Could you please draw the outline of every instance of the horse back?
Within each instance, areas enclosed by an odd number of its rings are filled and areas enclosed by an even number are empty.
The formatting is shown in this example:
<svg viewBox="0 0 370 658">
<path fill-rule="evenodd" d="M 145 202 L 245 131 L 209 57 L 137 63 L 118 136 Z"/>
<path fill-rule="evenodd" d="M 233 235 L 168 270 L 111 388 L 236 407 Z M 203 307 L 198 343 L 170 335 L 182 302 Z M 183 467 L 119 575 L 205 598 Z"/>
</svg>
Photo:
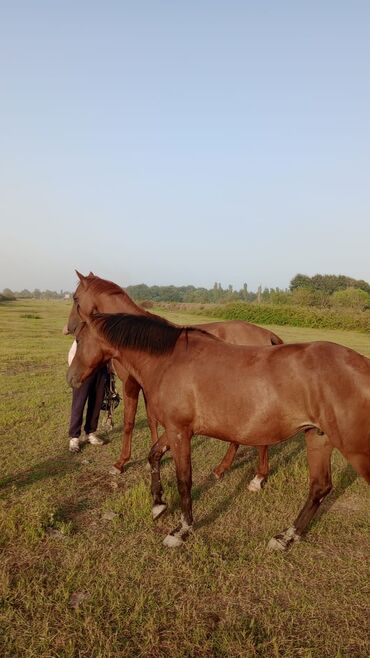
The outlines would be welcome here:
<svg viewBox="0 0 370 658">
<path fill-rule="evenodd" d="M 251 323 L 239 320 L 231 320 L 231 321 L 208 323 L 193 326 L 206 331 L 231 344 L 262 346 L 284 344 L 281 338 L 269 330 Z"/>
</svg>

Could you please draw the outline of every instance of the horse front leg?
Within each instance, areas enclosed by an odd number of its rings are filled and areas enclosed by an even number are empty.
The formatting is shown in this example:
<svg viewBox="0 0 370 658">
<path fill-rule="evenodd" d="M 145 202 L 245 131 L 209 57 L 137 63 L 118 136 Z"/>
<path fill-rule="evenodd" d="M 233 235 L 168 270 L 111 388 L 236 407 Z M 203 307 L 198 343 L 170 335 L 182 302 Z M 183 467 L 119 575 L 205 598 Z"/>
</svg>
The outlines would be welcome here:
<svg viewBox="0 0 370 658">
<path fill-rule="evenodd" d="M 153 415 L 147 402 L 144 390 L 143 391 L 144 402 L 146 408 L 147 420 L 151 436 L 151 441 L 152 447 L 159 440 L 158 431 L 158 423 L 155 416 Z"/>
<path fill-rule="evenodd" d="M 318 435 L 317 430 L 313 429 L 306 432 L 306 437 L 307 454 L 310 478 L 310 485 L 308 498 L 293 525 L 277 535 L 270 540 L 268 547 L 273 550 L 286 550 L 290 545 L 299 540 L 311 521 L 319 507 L 322 501 L 330 492 L 332 488 L 331 471 L 331 456 L 333 447 L 326 435 Z"/>
<path fill-rule="evenodd" d="M 138 399 L 141 388 L 137 381 L 129 374 L 126 379 L 122 379 L 123 385 L 123 432 L 121 453 L 119 458 L 110 471 L 113 474 L 118 474 L 122 473 L 124 466 L 131 458 L 132 438 L 138 402 Z"/>
<path fill-rule="evenodd" d="M 162 500 L 163 491 L 160 474 L 160 464 L 163 454 L 169 449 L 166 431 L 157 442 L 152 447 L 148 459 L 151 471 L 151 490 L 153 501 L 152 513 L 153 519 L 156 519 L 163 514 L 167 507 L 166 503 Z"/>
<path fill-rule="evenodd" d="M 176 468 L 177 483 L 180 496 L 181 513 L 181 523 L 172 531 L 166 536 L 163 542 L 168 547 L 180 547 L 191 531 L 193 523 L 192 504 L 191 494 L 192 480 L 191 449 L 191 434 L 185 431 L 182 432 L 176 432 L 173 437 L 169 436 L 170 442 L 170 446 Z"/>
<path fill-rule="evenodd" d="M 259 446 L 257 447 L 259 454 L 259 462 L 256 475 L 254 477 L 250 482 L 247 487 L 249 491 L 253 492 L 257 492 L 261 491 L 263 483 L 265 482 L 268 476 L 269 471 L 268 452 L 268 446 Z"/>
</svg>

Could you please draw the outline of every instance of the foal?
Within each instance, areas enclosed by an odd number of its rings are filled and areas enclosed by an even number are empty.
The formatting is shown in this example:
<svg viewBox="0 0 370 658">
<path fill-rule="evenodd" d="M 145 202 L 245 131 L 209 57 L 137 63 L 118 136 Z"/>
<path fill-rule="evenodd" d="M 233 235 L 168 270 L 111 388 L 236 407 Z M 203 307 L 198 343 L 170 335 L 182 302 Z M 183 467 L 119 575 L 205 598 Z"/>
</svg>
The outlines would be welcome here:
<svg viewBox="0 0 370 658">
<path fill-rule="evenodd" d="M 74 333 L 81 319 L 77 310 L 88 316 L 91 312 L 126 313 L 154 318 L 160 317 L 150 313 L 137 305 L 130 297 L 125 290 L 113 282 L 102 279 L 91 273 L 86 277 L 76 271 L 80 282 L 73 296 L 74 301 L 67 324 L 69 333 Z M 208 323 L 200 325 L 194 325 L 230 343 L 245 345 L 277 345 L 283 342 L 277 335 L 266 329 L 244 321 L 226 321 Z M 124 428 L 121 455 L 110 471 L 114 473 L 121 473 L 131 456 L 132 436 L 139 395 L 141 388 L 133 375 L 128 373 L 127 369 L 120 363 L 116 362 L 115 367 L 118 374 L 123 383 L 123 394 Z M 266 446 L 259 446 L 259 463 L 257 473 L 247 487 L 252 491 L 259 491 L 268 474 L 268 452 Z M 216 478 L 222 477 L 224 471 L 230 467 L 234 460 L 238 447 L 237 443 L 231 442 L 225 455 L 220 463 L 213 471 Z M 153 444 L 158 440 L 157 424 L 147 409 L 148 422 Z"/>
<path fill-rule="evenodd" d="M 76 333 L 77 353 L 66 375 L 71 386 L 78 386 L 99 365 L 113 358 L 124 364 L 143 389 L 151 414 L 164 427 L 165 432 L 151 450 L 149 457 L 152 473 L 153 517 L 158 516 L 165 508 L 160 477 L 160 458 L 169 445 L 175 462 L 182 514 L 181 524 L 164 539 L 165 545 L 178 546 L 183 542 L 193 524 L 191 493 L 191 463 L 190 442 L 193 434 L 202 434 L 247 445 L 274 444 L 293 436 L 299 431 L 305 430 L 310 478 L 309 495 L 294 524 L 270 541 L 270 548 L 285 549 L 302 535 L 322 501 L 332 488 L 330 465 L 332 451 L 335 446 L 370 485 L 370 360 L 348 348 L 329 342 L 283 345 L 274 348 L 234 346 L 219 340 L 200 329 L 175 327 L 161 320 L 120 314 L 97 314 L 81 325 Z"/>
</svg>

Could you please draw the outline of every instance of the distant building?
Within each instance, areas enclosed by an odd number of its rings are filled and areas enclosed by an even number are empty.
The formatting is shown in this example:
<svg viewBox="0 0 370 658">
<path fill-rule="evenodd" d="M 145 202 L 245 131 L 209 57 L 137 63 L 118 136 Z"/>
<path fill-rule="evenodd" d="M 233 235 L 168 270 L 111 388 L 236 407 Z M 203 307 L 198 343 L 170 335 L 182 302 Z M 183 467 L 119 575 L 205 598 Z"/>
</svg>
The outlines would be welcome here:
<svg viewBox="0 0 370 658">
<path fill-rule="evenodd" d="M 69 300 L 71 296 L 70 293 L 66 293 L 65 292 L 64 297 L 65 300 Z"/>
</svg>

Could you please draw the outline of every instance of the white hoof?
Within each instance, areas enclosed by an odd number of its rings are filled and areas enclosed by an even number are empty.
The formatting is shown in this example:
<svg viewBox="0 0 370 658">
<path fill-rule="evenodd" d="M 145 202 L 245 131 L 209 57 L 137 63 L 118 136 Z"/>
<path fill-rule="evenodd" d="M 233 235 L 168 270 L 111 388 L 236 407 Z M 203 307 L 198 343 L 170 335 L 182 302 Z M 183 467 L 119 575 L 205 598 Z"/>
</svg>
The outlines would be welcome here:
<svg viewBox="0 0 370 658">
<path fill-rule="evenodd" d="M 148 461 L 145 466 L 145 468 L 147 471 L 151 471 L 151 466 L 149 462 L 150 461 Z"/>
<path fill-rule="evenodd" d="M 163 544 L 168 547 L 175 548 L 175 547 L 179 547 L 185 542 L 179 537 L 180 536 L 168 534 L 163 541 Z"/>
<path fill-rule="evenodd" d="M 275 551 L 279 551 L 284 552 L 287 548 L 288 547 L 281 542 L 273 537 L 269 541 L 267 546 L 268 550 Z"/>
<path fill-rule="evenodd" d="M 260 492 L 262 488 L 262 483 L 264 480 L 264 478 L 258 475 L 256 475 L 250 482 L 247 487 L 247 489 L 251 492 Z"/>
<path fill-rule="evenodd" d="M 117 476 L 117 475 L 121 475 L 121 471 L 117 467 L 113 466 L 109 468 L 109 474 Z"/>
<path fill-rule="evenodd" d="M 212 471 L 212 474 L 216 480 L 220 480 L 222 476 L 218 474 L 214 471 Z"/>
<path fill-rule="evenodd" d="M 167 508 L 167 505 L 165 504 L 156 504 L 158 505 L 154 505 L 152 509 L 152 514 L 153 520 L 157 519 L 158 517 L 162 515 Z"/>
<path fill-rule="evenodd" d="M 273 550 L 277 550 L 284 551 L 288 549 L 293 543 L 300 541 L 300 535 L 297 534 L 294 526 L 287 529 L 275 537 L 270 540 L 268 544 L 268 549 Z"/>
</svg>

